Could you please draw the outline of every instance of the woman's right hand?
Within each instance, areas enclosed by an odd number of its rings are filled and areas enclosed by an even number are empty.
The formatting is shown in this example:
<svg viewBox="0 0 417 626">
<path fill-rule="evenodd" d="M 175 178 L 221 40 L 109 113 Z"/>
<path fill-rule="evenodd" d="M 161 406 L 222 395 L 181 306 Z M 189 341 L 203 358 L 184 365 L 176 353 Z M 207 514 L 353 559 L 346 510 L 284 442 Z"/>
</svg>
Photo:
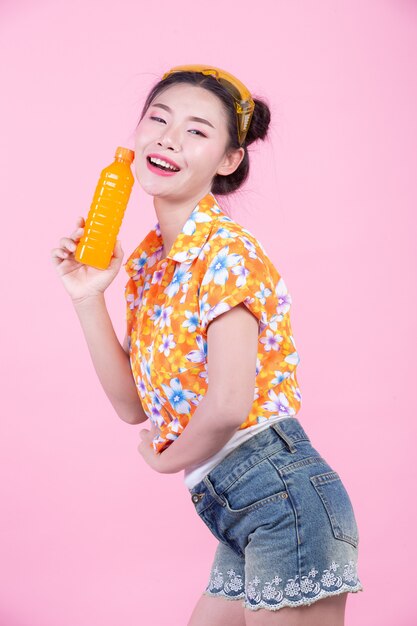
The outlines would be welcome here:
<svg viewBox="0 0 417 626">
<path fill-rule="evenodd" d="M 119 241 L 116 243 L 111 261 L 108 268 L 103 270 L 78 262 L 74 257 L 74 253 L 78 243 L 84 231 L 85 221 L 83 217 L 79 217 L 76 222 L 76 228 L 69 237 L 62 237 L 60 240 L 60 247 L 52 249 L 52 261 L 55 266 L 65 288 L 74 302 L 80 302 L 92 296 L 101 295 L 114 279 L 118 273 L 122 264 L 124 254 Z"/>
</svg>

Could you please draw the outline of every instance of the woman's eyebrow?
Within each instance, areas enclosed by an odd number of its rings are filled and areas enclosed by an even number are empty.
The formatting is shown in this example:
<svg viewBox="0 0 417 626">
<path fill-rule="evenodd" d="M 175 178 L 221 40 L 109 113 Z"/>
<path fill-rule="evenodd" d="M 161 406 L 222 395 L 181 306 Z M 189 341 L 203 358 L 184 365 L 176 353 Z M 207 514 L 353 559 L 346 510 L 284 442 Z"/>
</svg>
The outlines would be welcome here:
<svg viewBox="0 0 417 626">
<path fill-rule="evenodd" d="M 200 122 L 206 124 L 215 129 L 215 128 L 209 121 L 199 117 L 193 116 L 189 116 L 188 119 L 194 121 Z M 166 110 L 167 112 L 172 113 L 172 109 L 167 105 L 160 103 L 153 103 L 151 106 L 159 107 Z"/>
</svg>

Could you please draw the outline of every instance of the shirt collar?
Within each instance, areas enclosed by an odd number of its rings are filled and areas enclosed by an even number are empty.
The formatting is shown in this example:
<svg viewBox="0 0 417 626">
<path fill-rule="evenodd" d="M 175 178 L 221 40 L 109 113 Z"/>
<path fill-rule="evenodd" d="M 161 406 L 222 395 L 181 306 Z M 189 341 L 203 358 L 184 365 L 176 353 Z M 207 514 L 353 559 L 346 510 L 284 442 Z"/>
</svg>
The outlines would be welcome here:
<svg viewBox="0 0 417 626">
<path fill-rule="evenodd" d="M 212 221 L 225 214 L 219 205 L 213 193 L 209 192 L 198 202 L 186 221 L 166 257 L 180 263 L 185 262 L 190 262 L 198 256 L 208 237 L 212 227 Z M 129 257 L 124 265 L 126 272 L 132 277 L 137 277 L 143 273 L 145 266 L 150 267 L 161 258 L 163 244 L 159 222 L 157 222 L 154 228 L 150 230 L 144 239 Z"/>
</svg>

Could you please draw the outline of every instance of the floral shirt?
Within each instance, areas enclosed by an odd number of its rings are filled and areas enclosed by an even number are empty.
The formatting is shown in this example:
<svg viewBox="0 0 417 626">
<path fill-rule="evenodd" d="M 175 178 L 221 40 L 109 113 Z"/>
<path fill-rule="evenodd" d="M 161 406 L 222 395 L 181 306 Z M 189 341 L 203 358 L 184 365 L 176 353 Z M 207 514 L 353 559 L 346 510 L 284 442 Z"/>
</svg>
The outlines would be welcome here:
<svg viewBox="0 0 417 626">
<path fill-rule="evenodd" d="M 251 411 L 238 429 L 244 429 L 276 416 L 294 416 L 300 408 L 301 396 L 296 377 L 296 369 L 299 359 L 292 333 L 289 313 L 291 297 L 282 278 L 269 258 L 262 244 L 247 230 L 224 213 L 213 194 L 209 192 L 196 206 L 183 226 L 167 256 L 162 259 L 163 243 L 158 222 L 129 257 L 124 266 L 129 276 L 125 289 L 128 342 L 131 367 L 143 408 L 152 423 L 160 428 L 153 440 L 154 452 L 161 452 L 182 433 L 208 388 L 207 341 L 207 326 L 213 319 L 240 303 L 244 303 L 258 321 L 259 335 L 254 397 Z"/>
</svg>

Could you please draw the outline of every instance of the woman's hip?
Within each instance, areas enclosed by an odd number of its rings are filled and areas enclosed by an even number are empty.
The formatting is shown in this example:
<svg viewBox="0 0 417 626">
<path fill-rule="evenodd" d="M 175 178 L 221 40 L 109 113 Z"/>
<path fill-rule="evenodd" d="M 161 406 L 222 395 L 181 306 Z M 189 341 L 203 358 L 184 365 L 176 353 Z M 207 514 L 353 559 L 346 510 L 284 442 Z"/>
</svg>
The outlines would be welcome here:
<svg viewBox="0 0 417 626">
<path fill-rule="evenodd" d="M 291 545 L 295 541 L 297 546 L 305 545 L 320 538 L 324 541 L 330 537 L 356 549 L 359 541 L 357 525 L 350 499 L 340 477 L 313 446 L 307 434 L 297 418 L 292 417 L 274 423 L 236 448 L 206 475 L 190 492 L 197 513 L 215 536 L 243 555 L 251 536 L 260 526 L 273 525 L 283 544 Z"/>
</svg>

